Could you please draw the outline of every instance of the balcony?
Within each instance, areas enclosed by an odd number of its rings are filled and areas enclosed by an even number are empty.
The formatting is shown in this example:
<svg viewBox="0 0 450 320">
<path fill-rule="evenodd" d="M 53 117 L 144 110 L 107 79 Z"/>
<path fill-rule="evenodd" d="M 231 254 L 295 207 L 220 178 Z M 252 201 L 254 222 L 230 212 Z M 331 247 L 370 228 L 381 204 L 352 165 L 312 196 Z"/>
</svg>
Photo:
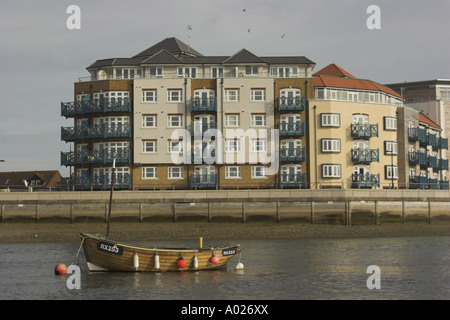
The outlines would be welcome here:
<svg viewBox="0 0 450 320">
<path fill-rule="evenodd" d="M 200 98 L 196 97 L 198 98 L 191 98 L 190 101 L 190 108 L 191 112 L 216 112 L 217 110 L 217 99 L 214 97 L 204 98 Z"/>
<path fill-rule="evenodd" d="M 116 150 L 113 151 L 108 149 L 97 151 L 66 152 L 61 152 L 61 165 L 68 166 L 90 164 L 102 164 L 113 163 L 114 158 L 117 163 L 131 163 L 131 152 L 129 148 L 126 149 Z"/>
<path fill-rule="evenodd" d="M 439 188 L 439 186 L 438 179 L 433 179 L 429 178 L 428 181 L 428 189 L 433 190 L 438 190 Z"/>
<path fill-rule="evenodd" d="M 278 100 L 278 111 L 303 111 L 305 108 L 305 98 L 303 97 L 279 97 Z"/>
<path fill-rule="evenodd" d="M 190 186 L 191 184 L 191 189 L 195 189 L 212 188 L 216 189 L 217 187 L 218 180 L 217 179 L 217 174 L 203 174 L 193 173 L 195 174 L 191 174 L 191 179 Z"/>
<path fill-rule="evenodd" d="M 438 140 L 437 147 L 439 149 L 443 149 L 448 150 L 448 138 L 444 138 L 440 137 Z"/>
<path fill-rule="evenodd" d="M 416 127 L 414 128 L 409 128 L 408 131 L 408 140 L 411 141 L 418 141 L 423 144 L 426 143 L 427 139 L 427 137 L 426 130 L 423 128 Z"/>
<path fill-rule="evenodd" d="M 410 165 L 415 165 L 419 164 L 421 166 L 426 167 L 428 164 L 427 154 L 423 152 L 409 152 L 408 156 Z"/>
<path fill-rule="evenodd" d="M 217 123 L 215 122 L 204 123 L 198 122 L 194 122 L 189 126 L 189 130 L 191 135 L 191 137 L 202 137 L 205 132 L 210 129 L 217 129 Z"/>
<path fill-rule="evenodd" d="M 353 162 L 379 162 L 379 149 L 362 149 L 358 148 L 356 149 L 352 149 L 351 152 L 351 157 Z"/>
<path fill-rule="evenodd" d="M 449 181 L 441 180 L 439 182 L 439 189 L 442 190 L 450 190 L 449 185 Z"/>
<path fill-rule="evenodd" d="M 438 145 L 438 140 L 436 135 L 434 134 L 427 134 L 426 144 L 432 146 L 433 149 L 436 149 Z"/>
<path fill-rule="evenodd" d="M 280 173 L 279 176 L 279 188 L 283 189 L 284 188 L 306 188 L 306 173 L 297 173 L 293 174 L 285 173 Z"/>
<path fill-rule="evenodd" d="M 278 124 L 279 134 L 281 136 L 304 136 L 305 132 L 304 126 L 304 122 L 297 121 L 299 122 L 292 122 L 294 123 L 288 122 L 281 122 Z"/>
<path fill-rule="evenodd" d="M 360 138 L 363 137 L 378 137 L 378 124 L 363 124 L 357 123 L 359 124 L 352 124 L 351 127 L 351 136 Z"/>
<path fill-rule="evenodd" d="M 131 138 L 131 124 L 121 124 L 117 125 L 113 124 L 102 124 L 104 125 L 85 126 L 65 127 L 61 127 L 61 140 L 68 142 L 78 140 L 90 139 L 101 138 Z"/>
<path fill-rule="evenodd" d="M 305 148 L 298 147 L 296 148 L 281 148 L 280 151 L 280 156 L 279 160 L 282 161 L 291 161 L 300 162 L 305 161 Z"/>
<path fill-rule="evenodd" d="M 357 173 L 353 173 L 352 176 L 352 188 L 367 188 L 380 187 L 380 174 L 373 174 L 365 173 L 367 174 Z"/>
<path fill-rule="evenodd" d="M 429 178 L 426 176 L 410 176 L 409 179 L 409 188 L 412 189 L 428 189 L 429 187 Z"/>
<path fill-rule="evenodd" d="M 65 178 L 61 178 L 61 188 L 69 190 L 103 190 L 111 188 L 111 176 L 96 176 L 92 177 L 88 176 L 80 177 Z M 132 180 L 130 174 L 116 174 L 114 181 L 114 189 L 132 189 Z"/>
<path fill-rule="evenodd" d="M 205 149 L 192 149 L 191 154 L 191 164 L 200 164 L 204 163 L 211 164 L 217 162 L 216 154 L 215 153 L 215 149 L 213 148 L 209 149 L 207 148 Z"/>
<path fill-rule="evenodd" d="M 438 169 L 438 161 L 437 157 L 433 156 L 429 156 L 427 159 L 427 166 L 428 168 L 432 168 L 434 170 Z"/>
<path fill-rule="evenodd" d="M 113 100 L 103 99 L 96 99 L 83 101 L 65 102 L 61 102 L 61 115 L 66 117 L 70 117 L 87 114 L 98 113 L 121 112 L 131 112 L 131 105 L 132 107 L 131 99 L 127 98 L 118 98 Z"/>
<path fill-rule="evenodd" d="M 439 159 L 438 164 L 438 165 L 437 169 L 440 170 L 444 171 L 445 170 L 449 170 L 449 160 L 447 159 Z"/>
</svg>

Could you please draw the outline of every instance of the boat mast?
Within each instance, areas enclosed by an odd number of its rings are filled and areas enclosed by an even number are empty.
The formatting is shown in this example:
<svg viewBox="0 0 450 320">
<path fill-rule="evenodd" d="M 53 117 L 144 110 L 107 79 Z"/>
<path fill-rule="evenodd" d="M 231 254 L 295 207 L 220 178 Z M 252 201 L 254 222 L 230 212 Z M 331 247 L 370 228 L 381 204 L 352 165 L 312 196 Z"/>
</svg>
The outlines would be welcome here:
<svg viewBox="0 0 450 320">
<path fill-rule="evenodd" d="M 115 168 L 115 159 L 114 157 L 113 162 L 111 178 L 111 188 L 110 192 L 109 209 L 107 223 L 107 227 L 106 238 L 107 240 L 109 236 L 110 224 L 110 220 L 112 203 L 112 199 L 114 186 Z"/>
</svg>

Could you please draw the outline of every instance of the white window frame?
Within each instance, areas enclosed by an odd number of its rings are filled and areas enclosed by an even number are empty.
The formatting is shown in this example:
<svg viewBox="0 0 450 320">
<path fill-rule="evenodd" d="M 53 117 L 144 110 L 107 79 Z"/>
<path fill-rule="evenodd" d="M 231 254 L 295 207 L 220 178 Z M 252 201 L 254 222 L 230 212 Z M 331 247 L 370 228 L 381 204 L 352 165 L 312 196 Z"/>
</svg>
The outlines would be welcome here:
<svg viewBox="0 0 450 320">
<path fill-rule="evenodd" d="M 397 118 L 393 117 L 386 116 L 385 118 L 384 116 L 384 128 L 385 130 L 389 130 L 396 131 L 397 129 Z"/>
<path fill-rule="evenodd" d="M 181 115 L 168 115 L 167 118 L 167 127 L 170 128 L 179 128 L 183 126 L 183 115 L 179 114 Z M 179 118 L 178 120 L 174 120 L 177 118 Z M 177 122 L 178 124 L 178 125 L 176 124 Z"/>
<path fill-rule="evenodd" d="M 184 179 L 184 167 L 174 167 L 170 166 L 169 168 L 168 166 L 168 179 L 176 180 L 183 179 Z"/>
<path fill-rule="evenodd" d="M 341 172 L 341 165 L 339 164 L 322 164 L 322 178 L 340 178 L 342 177 Z"/>
<path fill-rule="evenodd" d="M 245 73 L 246 76 L 257 75 L 258 75 L 259 69 L 259 67 L 258 66 L 254 66 L 248 65 L 244 67 Z"/>
<path fill-rule="evenodd" d="M 267 140 L 263 139 L 255 139 L 251 140 L 251 152 L 267 152 Z"/>
<path fill-rule="evenodd" d="M 176 103 L 183 102 L 183 90 L 181 89 L 168 89 L 167 92 L 167 102 Z M 175 96 L 174 93 L 177 93 Z"/>
<path fill-rule="evenodd" d="M 398 146 L 397 142 L 393 141 L 385 141 L 385 155 L 398 155 Z"/>
<path fill-rule="evenodd" d="M 211 78 L 223 78 L 224 76 L 224 68 L 222 67 L 211 67 Z"/>
<path fill-rule="evenodd" d="M 241 179 L 241 167 L 239 166 L 226 166 L 225 169 L 225 178 L 228 179 Z"/>
<path fill-rule="evenodd" d="M 168 141 L 167 148 L 167 153 L 174 153 L 179 154 L 183 152 L 183 141 Z"/>
<path fill-rule="evenodd" d="M 157 101 L 157 90 L 155 89 L 143 89 L 142 92 L 142 103 L 156 103 Z"/>
<path fill-rule="evenodd" d="M 251 126 L 254 127 L 266 127 L 266 114 L 252 114 L 251 117 Z"/>
<path fill-rule="evenodd" d="M 386 180 L 390 179 L 394 179 L 394 180 L 398 179 L 398 166 L 395 166 L 387 165 L 385 166 Z M 393 167 L 393 172 L 394 176 L 392 178 L 392 169 Z"/>
<path fill-rule="evenodd" d="M 251 97 L 250 101 L 253 102 L 262 102 L 266 101 L 266 89 L 251 89 Z"/>
<path fill-rule="evenodd" d="M 267 167 L 263 166 L 252 166 L 251 169 L 251 178 L 254 179 L 266 179 L 267 177 Z"/>
<path fill-rule="evenodd" d="M 181 78 L 196 78 L 197 76 L 197 68 L 195 67 L 181 67 L 177 68 L 177 76 Z"/>
<path fill-rule="evenodd" d="M 143 115 L 142 122 L 142 128 L 157 128 L 157 115 Z M 150 121 L 150 124 L 152 121 L 153 125 L 147 125 Z M 152 119 L 154 120 L 149 120 Z"/>
<path fill-rule="evenodd" d="M 228 127 L 240 127 L 240 115 L 238 114 L 228 114 L 230 115 L 225 115 L 225 126 Z"/>
<path fill-rule="evenodd" d="M 148 141 L 142 141 L 142 153 L 151 154 L 156 154 L 157 152 L 157 141 L 155 140 L 152 140 Z"/>
<path fill-rule="evenodd" d="M 240 100 L 240 90 L 238 89 L 225 89 L 225 101 L 228 102 L 239 102 Z"/>
<path fill-rule="evenodd" d="M 145 180 L 157 180 L 158 178 L 158 172 L 157 167 L 142 167 L 142 179 Z"/>
<path fill-rule="evenodd" d="M 321 151 L 325 153 L 337 153 L 341 152 L 341 141 L 340 139 L 336 139 L 324 138 L 321 142 Z"/>
<path fill-rule="evenodd" d="M 231 139 L 225 141 L 225 152 L 240 152 L 241 150 L 241 146 L 240 142 L 242 142 L 238 139 Z"/>
<path fill-rule="evenodd" d="M 149 77 L 152 78 L 163 78 L 163 68 L 161 67 L 149 67 Z M 155 70 L 152 70 L 153 69 Z"/>
<path fill-rule="evenodd" d="M 340 127 L 340 114 L 334 113 L 322 113 L 321 116 L 321 126 L 324 127 Z"/>
</svg>

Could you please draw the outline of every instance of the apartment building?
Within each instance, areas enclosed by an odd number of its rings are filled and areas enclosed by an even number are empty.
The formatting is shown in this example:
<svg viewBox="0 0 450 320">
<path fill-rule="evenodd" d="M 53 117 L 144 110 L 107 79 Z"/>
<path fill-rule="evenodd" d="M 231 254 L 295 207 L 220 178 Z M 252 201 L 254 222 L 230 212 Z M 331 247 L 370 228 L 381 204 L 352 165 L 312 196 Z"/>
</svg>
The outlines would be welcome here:
<svg viewBox="0 0 450 320">
<path fill-rule="evenodd" d="M 243 48 L 231 56 L 205 56 L 176 38 L 168 38 L 129 58 L 99 59 L 86 68 L 91 76 L 74 84 L 74 101 L 61 103 L 62 116 L 74 119 L 74 126 L 61 129 L 62 140 L 73 143 L 73 150 L 61 153 L 61 164 L 73 167 L 73 177 L 64 181 L 71 189 L 104 189 L 110 186 L 113 160 L 116 164 L 115 184 L 117 188 L 142 190 L 155 189 L 297 188 L 306 187 L 308 167 L 306 163 L 306 107 L 313 94 L 312 70 L 316 64 L 303 56 L 259 57 Z"/>
</svg>

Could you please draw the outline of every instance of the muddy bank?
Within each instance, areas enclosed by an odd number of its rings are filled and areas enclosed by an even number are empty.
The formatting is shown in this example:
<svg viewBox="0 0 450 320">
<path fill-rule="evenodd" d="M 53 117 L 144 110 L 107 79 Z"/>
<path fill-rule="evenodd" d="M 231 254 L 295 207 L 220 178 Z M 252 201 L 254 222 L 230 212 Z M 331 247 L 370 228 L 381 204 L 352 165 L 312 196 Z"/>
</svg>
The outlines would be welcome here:
<svg viewBox="0 0 450 320">
<path fill-rule="evenodd" d="M 260 222 L 250 223 L 208 223 L 202 222 L 152 223 L 120 222 L 111 224 L 110 238 L 122 241 L 161 240 L 185 240 L 198 239 L 201 235 L 204 239 L 219 240 L 264 239 L 326 238 L 379 237 L 430 236 L 450 236 L 450 224 L 431 225 L 427 224 L 358 225 L 354 226 L 334 225 L 293 224 Z M 52 222 L 44 223 L 18 222 L 0 223 L 0 243 L 41 242 L 74 242 L 79 241 L 79 232 L 106 234 L 106 223 L 101 222 L 79 223 L 72 224 Z"/>
</svg>

